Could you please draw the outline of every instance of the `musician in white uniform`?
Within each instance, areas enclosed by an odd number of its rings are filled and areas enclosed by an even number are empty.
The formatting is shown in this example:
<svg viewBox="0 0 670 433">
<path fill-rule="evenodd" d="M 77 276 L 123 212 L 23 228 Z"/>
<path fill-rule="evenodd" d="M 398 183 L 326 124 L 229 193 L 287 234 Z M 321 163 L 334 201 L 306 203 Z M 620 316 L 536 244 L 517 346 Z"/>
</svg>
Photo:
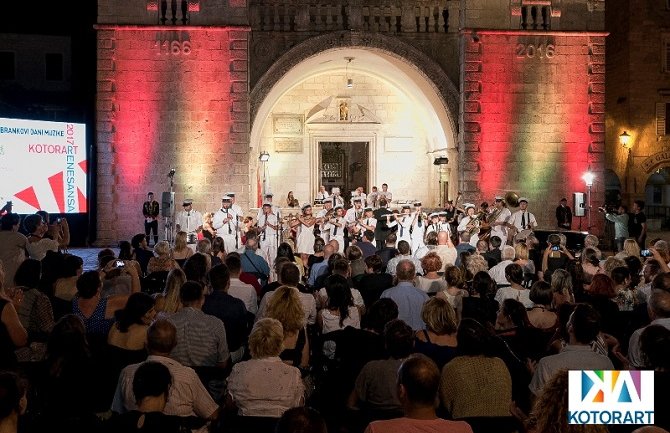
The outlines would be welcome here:
<svg viewBox="0 0 670 433">
<path fill-rule="evenodd" d="M 515 234 L 525 230 L 534 230 L 537 226 L 537 222 L 535 216 L 527 210 L 528 204 L 528 199 L 522 196 L 519 200 L 519 210 L 518 210 L 512 214 L 509 222 L 516 230 Z"/>
<path fill-rule="evenodd" d="M 333 208 L 332 201 L 328 200 L 324 202 L 324 207 L 317 213 L 316 218 L 317 218 L 316 223 L 318 226 L 320 232 L 320 236 L 327 245 L 330 239 L 329 229 L 325 226 L 330 223 L 328 223 L 328 218 L 326 216 Z"/>
<path fill-rule="evenodd" d="M 244 229 L 244 223 L 243 225 L 244 217 L 244 213 L 241 207 L 236 203 L 236 199 L 235 192 L 228 192 L 224 195 L 231 197 L 231 209 L 236 213 L 237 217 L 237 224 L 242 228 L 238 232 L 237 236 L 238 236 L 237 244 L 242 246 L 241 239 Z"/>
<path fill-rule="evenodd" d="M 476 218 L 475 211 L 475 205 L 471 203 L 465 203 L 464 207 L 466 214 L 461 220 L 458 226 L 457 230 L 459 235 L 463 232 L 467 230 L 471 233 L 471 237 L 470 244 L 476 246 L 476 244 L 479 239 L 479 231 L 480 221 Z"/>
<path fill-rule="evenodd" d="M 357 223 L 359 219 L 363 216 L 363 209 L 362 204 L 363 202 L 361 197 L 352 197 L 353 207 L 348 209 L 345 214 L 344 218 L 347 224 L 347 229 L 350 236 L 354 237 L 359 232 L 360 228 Z"/>
<path fill-rule="evenodd" d="M 508 224 L 511 218 L 511 211 L 505 206 L 504 199 L 502 196 L 495 196 L 495 206 L 488 218 L 488 222 L 491 227 L 491 236 L 498 236 L 501 240 L 501 245 L 505 245 L 508 237 Z M 474 245 L 476 248 L 476 243 Z"/>
<path fill-rule="evenodd" d="M 325 226 L 329 231 L 329 240 L 337 240 L 339 245 L 338 252 L 340 253 L 344 253 L 344 229 L 346 225 L 346 222 L 343 216 L 343 206 L 335 206 L 335 215 L 331 218 Z"/>
<path fill-rule="evenodd" d="M 316 195 L 315 199 L 320 202 L 323 203 L 330 195 L 327 191 L 324 185 L 319 186 L 319 190 Z"/>
<path fill-rule="evenodd" d="M 376 227 L 377 221 L 373 215 L 373 208 L 369 206 L 364 208 L 364 213 L 363 217 L 359 220 L 359 224 L 362 232 L 369 230 L 374 232 Z"/>
<path fill-rule="evenodd" d="M 272 270 L 277 255 L 279 222 L 277 218 L 277 214 L 272 213 L 272 205 L 269 203 L 264 203 L 261 209 L 262 213 L 258 221 L 258 227 L 259 233 L 258 235 L 260 255 L 267 261 Z"/>
<path fill-rule="evenodd" d="M 269 192 L 265 194 L 263 203 L 265 204 L 266 203 L 270 204 L 272 209 L 272 213 L 276 215 L 280 220 L 281 216 L 281 211 L 279 207 L 273 203 L 273 197 L 274 193 Z M 257 217 L 257 222 L 263 214 L 263 209 L 262 208 L 258 210 Z"/>
<path fill-rule="evenodd" d="M 331 201 L 333 206 L 333 208 L 339 206 L 344 207 L 344 200 L 341 196 L 340 188 L 338 187 L 333 187 L 331 190 L 331 194 L 329 197 L 329 201 Z"/>
<path fill-rule="evenodd" d="M 359 198 L 357 199 L 361 199 L 361 204 L 366 203 L 367 196 L 364 192 L 364 188 L 361 186 L 356 189 L 356 190 L 352 192 L 352 196 L 351 200 L 352 204 L 354 203 L 354 199 Z"/>
<path fill-rule="evenodd" d="M 242 246 L 239 242 L 238 233 L 241 225 L 238 222 L 237 215 L 232 208 L 232 198 L 226 195 L 222 196 L 222 206 L 214 215 L 212 221 L 212 227 L 224 241 L 224 246 L 226 253 L 236 251 Z"/>
<path fill-rule="evenodd" d="M 411 251 L 413 255 L 417 250 L 425 245 L 424 242 L 424 234 L 425 236 L 427 222 L 428 222 L 422 213 L 422 202 L 415 202 L 414 206 L 416 214 L 415 218 L 413 220 L 413 224 L 411 228 Z"/>
<path fill-rule="evenodd" d="M 402 213 L 398 215 L 396 219 L 398 224 L 397 233 L 397 243 L 403 240 L 407 242 L 411 245 L 411 228 L 413 224 L 416 213 L 412 213 L 410 205 L 407 204 L 402 206 Z"/>
<path fill-rule="evenodd" d="M 441 225 L 439 221 L 439 212 L 434 212 L 430 214 L 429 215 L 429 220 L 426 228 L 425 231 L 426 234 L 432 232 L 440 233 L 438 232 L 441 231 Z"/>
<path fill-rule="evenodd" d="M 193 199 L 184 199 L 183 204 L 183 210 L 178 212 L 175 218 L 176 232 L 183 231 L 187 233 L 187 242 L 191 249 L 195 251 L 195 246 L 197 242 L 197 233 L 202 229 L 203 221 L 203 217 L 201 213 L 192 208 Z"/>
<path fill-rule="evenodd" d="M 367 195 L 366 203 L 368 207 L 369 206 L 373 208 L 373 210 L 377 208 L 378 196 L 378 190 L 376 186 L 373 186 L 371 191 L 372 192 Z"/>
<path fill-rule="evenodd" d="M 387 202 L 389 205 L 392 201 L 392 193 L 388 190 L 388 186 L 385 182 L 383 185 L 382 183 L 382 191 L 378 193 L 378 199 L 385 198 Z"/>
</svg>

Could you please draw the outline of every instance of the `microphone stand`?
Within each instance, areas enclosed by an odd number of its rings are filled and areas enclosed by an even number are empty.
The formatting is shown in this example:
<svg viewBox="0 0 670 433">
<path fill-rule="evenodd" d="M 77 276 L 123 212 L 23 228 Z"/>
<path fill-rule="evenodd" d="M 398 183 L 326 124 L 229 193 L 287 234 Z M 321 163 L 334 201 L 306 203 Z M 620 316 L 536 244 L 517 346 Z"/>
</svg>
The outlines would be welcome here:
<svg viewBox="0 0 670 433">
<path fill-rule="evenodd" d="M 174 225 L 175 215 L 174 198 L 174 176 L 175 172 L 173 168 L 168 175 L 168 177 L 170 180 L 170 215 L 165 217 L 165 240 L 172 245 L 176 236 L 175 231 L 176 227 Z"/>
<path fill-rule="evenodd" d="M 278 227 L 279 230 L 276 230 L 276 234 L 277 248 L 278 250 L 280 243 L 280 233 L 283 233 L 283 222 L 279 217 L 279 213 L 278 211 L 276 215 Z"/>
</svg>

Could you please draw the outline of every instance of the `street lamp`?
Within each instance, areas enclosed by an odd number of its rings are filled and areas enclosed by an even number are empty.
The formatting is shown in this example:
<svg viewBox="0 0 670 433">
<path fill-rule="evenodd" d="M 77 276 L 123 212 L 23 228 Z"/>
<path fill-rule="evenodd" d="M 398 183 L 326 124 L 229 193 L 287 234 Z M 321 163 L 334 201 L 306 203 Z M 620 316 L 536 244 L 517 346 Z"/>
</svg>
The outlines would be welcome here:
<svg viewBox="0 0 670 433">
<path fill-rule="evenodd" d="M 587 186 L 587 206 L 588 210 L 587 219 L 587 231 L 590 232 L 591 226 L 591 189 L 595 178 L 595 174 L 591 170 L 590 165 L 587 172 L 583 174 L 582 178 Z"/>
<path fill-rule="evenodd" d="M 262 151 L 259 156 L 259 160 L 262 164 L 263 173 L 262 184 L 262 191 L 263 197 L 260 199 L 262 200 L 264 199 L 267 192 L 268 192 L 267 183 L 267 163 L 270 158 L 270 154 L 266 151 Z"/>
<path fill-rule="evenodd" d="M 630 152 L 630 142 L 631 136 L 625 131 L 623 131 L 623 133 L 619 135 L 619 139 L 620 143 L 624 148 L 629 150 Z"/>
</svg>

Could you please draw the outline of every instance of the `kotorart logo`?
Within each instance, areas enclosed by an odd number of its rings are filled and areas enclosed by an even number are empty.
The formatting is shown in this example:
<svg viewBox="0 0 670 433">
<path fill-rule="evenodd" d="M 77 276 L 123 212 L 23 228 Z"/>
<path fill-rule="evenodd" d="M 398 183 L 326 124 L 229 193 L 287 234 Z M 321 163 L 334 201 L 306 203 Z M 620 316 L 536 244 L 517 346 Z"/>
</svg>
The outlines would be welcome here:
<svg viewBox="0 0 670 433">
<path fill-rule="evenodd" d="M 583 370 L 581 371 L 569 371 L 569 395 L 568 416 L 570 424 L 654 424 L 654 371 L 623 371 Z"/>
</svg>

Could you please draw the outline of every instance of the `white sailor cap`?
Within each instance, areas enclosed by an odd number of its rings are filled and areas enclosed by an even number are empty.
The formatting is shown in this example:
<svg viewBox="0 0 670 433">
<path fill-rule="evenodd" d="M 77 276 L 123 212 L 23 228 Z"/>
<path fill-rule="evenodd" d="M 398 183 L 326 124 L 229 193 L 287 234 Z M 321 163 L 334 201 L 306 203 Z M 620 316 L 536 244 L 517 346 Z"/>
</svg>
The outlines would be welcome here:
<svg viewBox="0 0 670 433">
<path fill-rule="evenodd" d="M 503 201 L 504 199 L 504 197 L 502 196 L 495 196 L 495 200 L 498 201 Z"/>
<path fill-rule="evenodd" d="M 266 193 L 264 197 L 273 197 L 274 195 L 273 193 L 269 192 L 267 193 Z"/>
<path fill-rule="evenodd" d="M 193 202 L 193 200 L 191 199 L 184 199 L 182 205 L 185 206 L 191 205 Z"/>
<path fill-rule="evenodd" d="M 422 205 L 422 203 L 418 201 L 416 202 L 415 202 L 412 204 L 416 207 L 421 207 Z"/>
<path fill-rule="evenodd" d="M 232 198 L 230 196 L 226 195 L 225 194 L 222 198 L 222 201 L 232 201 Z"/>
<path fill-rule="evenodd" d="M 303 211 L 308 208 L 310 208 L 313 206 L 309 203 L 305 203 L 305 205 L 304 203 L 301 209 L 303 210 Z"/>
<path fill-rule="evenodd" d="M 465 203 L 464 205 L 464 209 L 473 208 L 473 209 L 477 207 L 474 204 L 470 203 Z"/>
<path fill-rule="evenodd" d="M 520 197 L 519 199 L 519 203 L 522 202 L 524 202 L 528 203 L 528 199 L 525 197 Z"/>
<path fill-rule="evenodd" d="M 362 201 L 362 197 L 358 196 L 354 196 L 352 199 L 352 202 L 360 202 Z"/>
<path fill-rule="evenodd" d="M 262 206 L 263 207 L 272 207 L 272 204 L 268 202 L 264 202 Z"/>
<path fill-rule="evenodd" d="M 232 198 L 233 197 L 235 197 L 235 193 L 233 192 L 227 192 L 226 195 Z"/>
<path fill-rule="evenodd" d="M 369 206 L 367 207 L 365 207 L 364 210 L 365 212 L 369 211 L 373 211 L 373 208 Z"/>
<path fill-rule="evenodd" d="M 343 206 L 339 205 L 336 206 L 332 209 L 335 210 L 335 211 L 339 209 L 343 209 Z"/>
<path fill-rule="evenodd" d="M 439 217 L 439 212 L 434 212 L 430 214 L 429 213 L 429 218 Z"/>
</svg>

